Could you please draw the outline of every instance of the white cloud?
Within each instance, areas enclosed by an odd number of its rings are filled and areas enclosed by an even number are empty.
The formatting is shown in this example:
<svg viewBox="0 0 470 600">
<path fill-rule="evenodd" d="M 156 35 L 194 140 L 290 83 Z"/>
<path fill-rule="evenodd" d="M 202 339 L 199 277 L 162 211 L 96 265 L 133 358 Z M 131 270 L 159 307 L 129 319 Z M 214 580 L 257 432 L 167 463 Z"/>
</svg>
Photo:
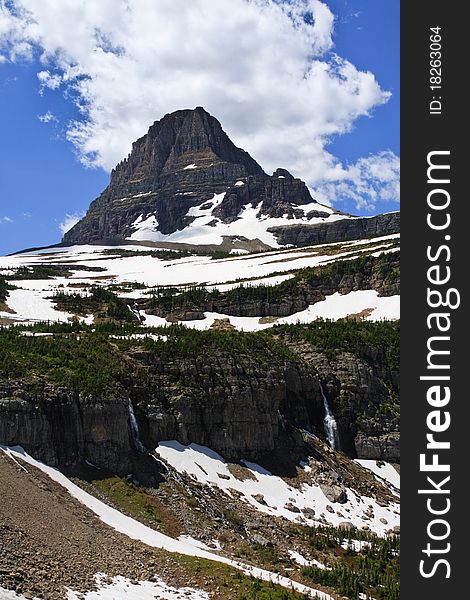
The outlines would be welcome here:
<svg viewBox="0 0 470 600">
<path fill-rule="evenodd" d="M 57 122 L 58 120 L 56 116 L 50 111 L 48 111 L 42 115 L 38 115 L 38 119 L 43 123 Z"/>
<path fill-rule="evenodd" d="M 83 218 L 85 213 L 81 212 L 83 213 L 78 213 L 66 214 L 62 221 L 59 225 L 59 228 L 63 235 L 68 231 L 78 222 Z"/>
<path fill-rule="evenodd" d="M 74 0 L 10 0 L 8 6 L 0 0 L 0 47 L 10 60 L 36 55 L 42 65 L 38 73 L 41 89 L 64 90 L 79 107 L 81 118 L 69 125 L 67 135 L 85 164 L 110 169 L 129 152 L 132 142 L 146 132 L 150 124 L 167 112 L 201 105 L 218 118 L 235 143 L 249 151 L 268 172 L 281 165 L 302 178 L 324 198 L 334 201 L 338 193 L 350 188 L 350 196 L 366 194 L 360 201 L 369 206 L 374 205 L 383 184 L 388 196 L 395 186 L 388 179 L 386 163 L 390 159 L 392 173 L 397 158 L 389 152 L 362 159 L 355 166 L 360 174 L 356 175 L 326 150 L 333 136 L 350 132 L 357 117 L 371 115 L 374 108 L 388 101 L 389 93 L 381 89 L 373 74 L 359 70 L 351 63 L 333 53 L 334 16 L 326 4 L 317 0 L 293 0 L 284 3 L 277 0 L 135 0 L 101 0 L 97 3 Z M 374 161 L 383 165 L 374 171 Z"/>
<path fill-rule="evenodd" d="M 317 195 L 318 200 L 331 198 L 333 194 L 337 203 L 352 200 L 358 209 L 372 210 L 378 201 L 396 202 L 400 195 L 400 160 L 393 152 L 385 151 L 358 160 L 355 164 L 344 167 L 338 164 L 330 170 L 324 180 L 318 184 Z"/>
<path fill-rule="evenodd" d="M 13 219 L 7 216 L 2 216 L 4 217 L 0 217 L 0 224 L 7 223 L 7 224 L 12 223 L 13 223 Z"/>
<path fill-rule="evenodd" d="M 41 86 L 41 92 L 43 88 L 47 88 L 53 90 L 55 90 L 59 88 L 63 80 L 63 75 L 53 74 L 46 70 L 45 71 L 41 71 L 37 73 L 37 77 L 40 82 Z"/>
</svg>

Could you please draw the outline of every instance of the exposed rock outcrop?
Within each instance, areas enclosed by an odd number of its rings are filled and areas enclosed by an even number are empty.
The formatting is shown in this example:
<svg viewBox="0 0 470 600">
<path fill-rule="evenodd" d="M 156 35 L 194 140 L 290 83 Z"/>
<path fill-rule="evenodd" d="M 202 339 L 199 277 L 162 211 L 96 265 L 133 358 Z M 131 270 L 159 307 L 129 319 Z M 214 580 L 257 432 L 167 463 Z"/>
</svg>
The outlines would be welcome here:
<svg viewBox="0 0 470 600">
<path fill-rule="evenodd" d="M 285 346 L 272 353 L 271 346 L 276 340 L 253 342 L 254 346 L 232 350 L 202 347 L 195 354 L 164 349 L 158 352 L 140 347 L 137 342 L 120 355 L 127 374 L 122 382 L 92 394 L 49 382 L 45 378 L 19 379 L 13 383 L 4 382 L 0 388 L 0 444 L 21 445 L 29 452 L 48 463 L 69 466 L 86 460 L 100 467 L 128 474 L 138 446 L 154 449 L 161 440 L 174 439 L 184 444 L 193 442 L 210 447 L 230 460 L 246 459 L 260 461 L 276 452 L 287 462 L 296 463 L 305 451 L 300 429 L 324 439 L 324 406 L 319 384 L 319 376 L 337 421 L 342 449 L 351 456 L 398 460 L 397 445 L 391 442 L 398 435 L 397 407 L 398 377 L 396 369 L 391 367 L 387 348 L 370 347 L 336 352 L 334 356 L 310 343 L 290 338 L 287 331 L 280 329 L 280 339 Z M 137 427 L 132 425 L 129 398 L 132 404 Z M 240 335 L 214 331 L 217 336 Z M 140 437 L 137 445 L 134 439 L 137 429 Z"/>
<path fill-rule="evenodd" d="M 342 450 L 350 456 L 362 458 L 400 462 L 399 431 L 399 389 L 398 348 L 387 348 L 362 346 L 349 351 L 341 350 L 331 353 L 321 351 L 313 344 L 298 341 L 290 342 L 288 333 L 285 339 L 292 349 L 299 353 L 307 363 L 317 370 L 335 417 L 337 423 Z"/>
<path fill-rule="evenodd" d="M 18 382 L 11 384 L 0 384 L 0 443 L 7 445 L 20 445 L 48 464 L 68 466 L 87 460 L 92 463 L 120 472 L 127 472 L 131 463 L 131 449 L 128 424 L 129 418 L 127 400 L 124 390 L 121 397 L 85 397 L 38 380 L 32 383 Z"/>
<path fill-rule="evenodd" d="M 400 229 L 400 212 L 393 212 L 365 218 L 345 219 L 338 220 L 327 223 L 285 225 L 273 227 L 268 230 L 275 235 L 281 245 L 303 246 L 370 238 L 399 233 Z"/>
</svg>

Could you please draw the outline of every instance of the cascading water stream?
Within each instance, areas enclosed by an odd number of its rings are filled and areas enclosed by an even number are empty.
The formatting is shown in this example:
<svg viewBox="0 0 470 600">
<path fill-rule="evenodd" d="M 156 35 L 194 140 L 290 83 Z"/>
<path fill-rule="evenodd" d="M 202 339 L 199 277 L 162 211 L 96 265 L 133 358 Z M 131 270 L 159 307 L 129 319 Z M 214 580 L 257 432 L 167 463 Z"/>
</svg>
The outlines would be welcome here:
<svg viewBox="0 0 470 600">
<path fill-rule="evenodd" d="M 336 450 L 340 450 L 340 443 L 338 430 L 336 421 L 334 416 L 330 409 L 328 401 L 324 392 L 323 386 L 319 380 L 319 386 L 323 401 L 325 417 L 324 415 L 324 427 L 325 433 L 327 437 L 328 443 L 330 447 Z"/>
<path fill-rule="evenodd" d="M 285 425 L 285 419 L 284 417 L 279 410 L 277 411 L 278 415 L 278 420 L 281 426 L 281 428 L 284 432 L 286 428 Z"/>
<path fill-rule="evenodd" d="M 140 438 L 137 420 L 136 419 L 132 402 L 131 398 L 129 396 L 128 402 L 129 424 L 130 432 L 132 441 L 135 449 L 145 454 L 146 450 L 141 441 Z"/>
</svg>

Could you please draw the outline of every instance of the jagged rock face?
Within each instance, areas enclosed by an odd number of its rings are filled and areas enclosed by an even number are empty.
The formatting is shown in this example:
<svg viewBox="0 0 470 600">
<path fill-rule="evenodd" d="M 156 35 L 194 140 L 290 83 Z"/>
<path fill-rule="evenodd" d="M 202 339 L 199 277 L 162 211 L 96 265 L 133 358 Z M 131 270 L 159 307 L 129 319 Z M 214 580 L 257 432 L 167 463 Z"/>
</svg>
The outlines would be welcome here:
<svg viewBox="0 0 470 600">
<path fill-rule="evenodd" d="M 362 239 L 399 233 L 400 229 L 400 212 L 382 214 L 368 218 L 347 219 L 334 221 L 330 223 L 302 224 L 296 224 L 272 227 L 268 230 L 274 234 L 281 245 L 288 245 L 303 246 Z"/>
<path fill-rule="evenodd" d="M 212 448 L 229 460 L 249 459 L 256 460 L 272 452 L 280 440 L 283 424 L 280 414 L 284 406 L 296 405 L 296 418 L 301 419 L 305 426 L 315 428 L 315 421 L 320 425 L 317 431 L 321 431 L 322 407 L 317 391 L 318 385 L 312 373 L 308 373 L 301 365 L 291 364 L 286 367 L 280 363 L 262 365 L 246 357 L 234 358 L 224 353 L 214 357 L 210 361 L 203 357 L 165 361 L 150 353 L 140 355 L 140 360 L 146 361 L 152 373 L 161 378 L 160 392 L 151 397 L 146 404 L 140 403 L 141 432 L 144 443 L 151 447 L 161 440 L 174 439 L 185 445 L 193 442 Z M 173 383 L 179 380 L 185 382 L 184 389 Z"/>
<path fill-rule="evenodd" d="M 103 466 L 108 465 L 109 469 L 124 473 L 129 468 L 131 451 L 128 422 L 127 400 L 124 395 L 120 398 L 90 398 L 78 397 L 69 390 L 59 390 L 53 386 L 37 382 L 33 384 L 25 384 L 18 382 L 14 384 L 3 384 L 0 388 L 0 439 L 2 444 L 22 446 L 47 464 L 67 467 L 86 460 L 94 464 Z"/>
<path fill-rule="evenodd" d="M 324 409 L 318 376 L 322 382 L 338 424 L 342 448 L 348 455 L 399 461 L 398 425 L 384 409 L 393 404 L 398 390 L 398 373 L 389 371 L 384 356 L 368 354 L 366 358 L 342 351 L 333 359 L 306 343 L 293 342 L 289 348 L 300 356 L 298 360 L 266 359 L 253 354 L 236 356 L 228 352 L 185 358 L 159 355 L 142 349 L 134 349 L 127 359 L 145 369 L 152 385 L 144 385 L 138 375 L 129 375 L 129 385 L 119 392 L 87 396 L 40 381 L 5 383 L 0 387 L 0 444 L 21 445 L 36 457 L 52 465 L 71 466 L 86 460 L 99 467 L 126 474 L 130 471 L 136 446 L 133 436 L 128 401 L 131 397 L 142 445 L 151 451 L 162 440 L 174 439 L 183 444 L 194 442 L 211 448 L 229 460 L 249 459 L 261 462 L 274 453 L 295 464 L 302 455 L 304 446 L 296 428 L 307 430 L 324 439 Z"/>
<path fill-rule="evenodd" d="M 214 218 L 226 223 L 235 220 L 243 207 L 248 205 L 259 206 L 259 215 L 295 217 L 297 206 L 314 202 L 305 184 L 280 168 L 271 176 L 266 175 L 258 163 L 246 152 L 233 144 L 217 120 L 200 107 L 193 110 L 182 110 L 166 115 L 151 126 L 147 134 L 134 143 L 130 155 L 112 171 L 109 185 L 99 198 L 92 203 L 86 216 L 64 236 L 63 241 L 68 244 L 79 244 L 107 240 L 123 240 L 134 232 L 133 224 L 137 219 L 152 216 L 159 225 L 155 229 L 163 234 L 170 234 L 187 226 L 194 218 L 187 215 L 190 208 L 209 202 L 217 194 L 225 193 L 223 200 L 213 211 Z"/>
<path fill-rule="evenodd" d="M 314 366 L 320 377 L 331 408 L 336 418 L 342 450 L 350 456 L 367 459 L 384 460 L 395 462 L 400 462 L 398 402 L 399 392 L 399 374 L 397 369 L 390 366 L 385 349 L 363 347 L 361 354 L 343 351 L 336 352 L 333 356 L 329 356 L 305 342 L 300 343 L 294 342 L 291 347 L 301 354 L 307 364 Z"/>
</svg>

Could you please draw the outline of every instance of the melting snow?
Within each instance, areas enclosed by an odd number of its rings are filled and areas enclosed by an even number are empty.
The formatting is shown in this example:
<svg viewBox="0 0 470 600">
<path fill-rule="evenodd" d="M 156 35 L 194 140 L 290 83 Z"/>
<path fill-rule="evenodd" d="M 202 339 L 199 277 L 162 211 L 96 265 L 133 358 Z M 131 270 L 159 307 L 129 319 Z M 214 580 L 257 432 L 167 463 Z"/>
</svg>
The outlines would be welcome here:
<svg viewBox="0 0 470 600">
<path fill-rule="evenodd" d="M 66 594 L 67 600 L 155 600 L 155 598 L 163 600 L 208 600 L 210 596 L 208 593 L 188 587 L 180 588 L 176 588 L 167 584 L 162 580 L 158 579 L 154 582 L 146 581 L 135 583 L 125 577 L 119 576 L 113 578 L 111 583 L 104 583 L 105 574 L 98 574 L 96 578 L 99 586 L 98 590 L 85 593 L 78 593 L 68 589 Z"/>
<path fill-rule="evenodd" d="M 397 470 L 390 463 L 381 461 L 361 459 L 357 459 L 356 462 L 365 468 L 373 472 L 378 480 L 390 485 L 397 490 L 400 490 L 400 476 Z M 378 463 L 382 465 L 380 467 Z"/>
<path fill-rule="evenodd" d="M 139 240 L 147 240 L 157 242 L 180 242 L 196 244 L 221 244 L 224 236 L 243 236 L 249 239 L 258 239 L 274 248 L 280 247 L 273 233 L 267 231 L 270 227 L 296 223 L 304 221 L 310 223 L 323 222 L 325 218 L 313 218 L 308 221 L 305 215 L 312 207 L 319 208 L 317 203 L 311 204 L 296 207 L 304 210 L 304 216 L 300 219 L 287 220 L 283 217 L 258 216 L 261 207 L 249 205 L 243 207 L 236 220 L 230 223 L 223 223 L 219 221 L 214 225 L 209 225 L 214 219 L 212 213 L 214 206 L 204 210 L 199 207 L 193 207 L 188 211 L 187 216 L 204 217 L 196 219 L 182 230 L 169 234 L 165 234 L 147 229 L 141 230 L 139 224 L 139 238 L 135 233 L 128 239 Z M 329 221 L 344 219 L 344 215 L 339 215 L 331 211 Z M 214 194 L 213 200 L 220 204 L 225 194 Z"/>
<path fill-rule="evenodd" d="M 307 559 L 297 551 L 289 550 L 288 553 L 291 559 L 301 566 L 315 566 L 323 570 L 330 568 L 315 559 Z"/>
<path fill-rule="evenodd" d="M 195 444 L 184 446 L 175 441 L 159 442 L 156 453 L 180 473 L 185 472 L 199 482 L 218 487 L 228 495 L 232 495 L 231 490 L 241 493 L 241 499 L 261 512 L 275 516 L 283 517 L 291 521 L 299 522 L 311 525 L 319 521 L 321 514 L 331 525 L 338 526 L 340 522 L 349 521 L 359 528 L 365 524 L 364 513 L 370 504 L 375 516 L 367 523 L 373 531 L 381 535 L 399 523 L 398 516 L 393 512 L 398 509 L 398 504 L 392 504 L 388 507 L 381 507 L 373 498 L 359 497 L 352 489 L 347 489 L 347 504 L 335 504 L 336 512 L 331 513 L 325 508 L 332 504 L 323 493 L 317 484 L 302 484 L 300 488 L 295 488 L 289 485 L 281 478 L 272 474 L 255 463 L 245 462 L 245 466 L 251 471 L 251 478 L 241 481 L 233 476 L 223 458 L 211 449 Z M 303 509 L 315 509 L 316 521 L 306 517 L 302 514 Z M 265 503 L 260 503 L 254 498 L 262 494 Z M 381 522 L 380 518 L 387 519 L 387 526 Z M 340 512 L 342 516 L 337 515 L 336 511 Z"/>
<path fill-rule="evenodd" d="M 0 587 L 0 600 L 28 600 L 24 595 L 18 594 L 14 591 L 12 590 L 8 590 L 2 587 Z M 31 600 L 39 600 L 36 596 Z"/>
<path fill-rule="evenodd" d="M 278 318 L 270 322 L 260 322 L 260 317 L 242 317 L 227 315 L 223 313 L 209 312 L 204 312 L 204 319 L 188 321 L 179 321 L 180 324 L 200 330 L 208 329 L 213 325 L 216 319 L 227 319 L 236 329 L 248 332 L 259 331 L 276 325 L 303 323 L 309 323 L 321 318 L 335 320 L 355 314 L 371 307 L 371 314 L 365 317 L 365 320 L 376 321 L 382 319 L 399 319 L 400 296 L 379 297 L 374 290 L 354 291 L 343 296 L 338 293 L 329 296 L 324 300 L 310 306 L 304 310 L 285 317 Z M 163 318 L 145 316 L 146 325 L 168 324 Z M 225 286 L 213 286 L 222 290 L 231 288 L 232 284 Z"/>
<path fill-rule="evenodd" d="M 196 169 L 197 167 L 197 165 L 193 163 L 192 164 L 188 164 L 188 165 L 184 167 L 184 170 L 189 170 Z"/>
<path fill-rule="evenodd" d="M 243 278 L 243 285 L 276 285 L 294 276 L 292 271 L 306 267 L 313 267 L 333 261 L 331 255 L 321 253 L 322 247 L 288 250 L 280 250 L 257 254 L 233 256 L 212 261 L 209 256 L 192 256 L 170 260 L 163 260 L 141 253 L 131 256 L 119 256 L 119 247 L 87 246 L 76 246 L 65 249 L 49 249 L 48 257 L 46 250 L 10 257 L 0 257 L 0 270 L 13 269 L 21 266 L 47 262 L 52 265 L 73 262 L 72 277 L 56 277 L 45 280 L 26 280 L 14 282 L 18 289 L 11 291 L 6 304 L 17 313 L 1 312 L 0 317 L 22 321 L 36 320 L 67 321 L 72 315 L 56 310 L 49 296 L 73 283 L 75 292 L 80 293 L 79 285 L 96 284 L 101 279 L 107 283 L 123 284 L 133 281 L 148 286 L 167 286 L 204 285 L 224 291 L 237 287 L 240 283 L 223 283 Z M 362 290 L 343 295 L 336 293 L 298 313 L 278 319 L 275 323 L 308 323 L 318 318 L 337 319 L 371 308 L 371 313 L 364 318 L 368 320 L 399 319 L 400 305 L 399 296 L 381 297 L 374 290 Z M 273 325 L 269 323 L 259 323 L 259 317 L 228 317 L 235 327 L 247 331 L 257 331 Z M 184 323 L 190 327 L 203 328 L 210 327 L 216 318 L 228 318 L 225 314 L 206 313 L 204 320 Z M 190 211 L 195 218 L 194 223 L 211 221 L 211 208 L 193 207 Z M 348 259 L 351 253 L 361 249 L 358 241 L 344 245 L 334 259 Z M 144 220 L 142 215 L 134 221 L 139 227 L 152 228 L 157 221 L 153 214 Z M 166 319 L 144 314 L 146 325 L 167 325 Z M 148 252 L 148 248 L 135 245 L 121 247 L 126 250 Z M 141 289 L 120 296 L 140 297 L 144 295 Z M 219 194 L 212 200 L 212 207 L 222 201 L 224 194 Z M 116 250 L 116 256 L 103 255 L 102 250 Z M 91 267 L 105 269 L 100 272 L 81 270 L 82 265 L 85 269 Z M 81 321 L 92 323 L 94 318 L 90 315 Z M 362 240 L 361 244 L 367 244 L 371 240 Z M 134 233 L 139 236 L 140 229 Z"/>
<path fill-rule="evenodd" d="M 158 223 L 157 219 L 155 215 L 151 215 L 144 219 L 142 215 L 136 219 L 132 225 L 132 227 L 137 227 L 137 231 L 132 234 L 129 239 L 140 241 L 146 240 L 155 233 L 158 227 Z"/>
<path fill-rule="evenodd" d="M 283 318 L 279 319 L 278 323 L 307 323 L 315 320 L 319 318 L 330 319 L 337 319 L 359 313 L 368 308 L 372 309 L 372 313 L 364 318 L 367 320 L 394 319 L 398 319 L 400 315 L 400 296 L 381 297 L 376 290 L 358 290 L 343 295 L 338 292 L 326 297 L 324 300 L 311 305 L 305 310 Z"/>
<path fill-rule="evenodd" d="M 54 309 L 52 301 L 44 297 L 39 290 L 15 289 L 10 292 L 7 301 L 7 306 L 15 312 L 12 313 L 0 311 L 0 317 L 12 319 L 20 321 L 58 321 L 67 322 L 73 315 L 63 312 Z"/>
</svg>

